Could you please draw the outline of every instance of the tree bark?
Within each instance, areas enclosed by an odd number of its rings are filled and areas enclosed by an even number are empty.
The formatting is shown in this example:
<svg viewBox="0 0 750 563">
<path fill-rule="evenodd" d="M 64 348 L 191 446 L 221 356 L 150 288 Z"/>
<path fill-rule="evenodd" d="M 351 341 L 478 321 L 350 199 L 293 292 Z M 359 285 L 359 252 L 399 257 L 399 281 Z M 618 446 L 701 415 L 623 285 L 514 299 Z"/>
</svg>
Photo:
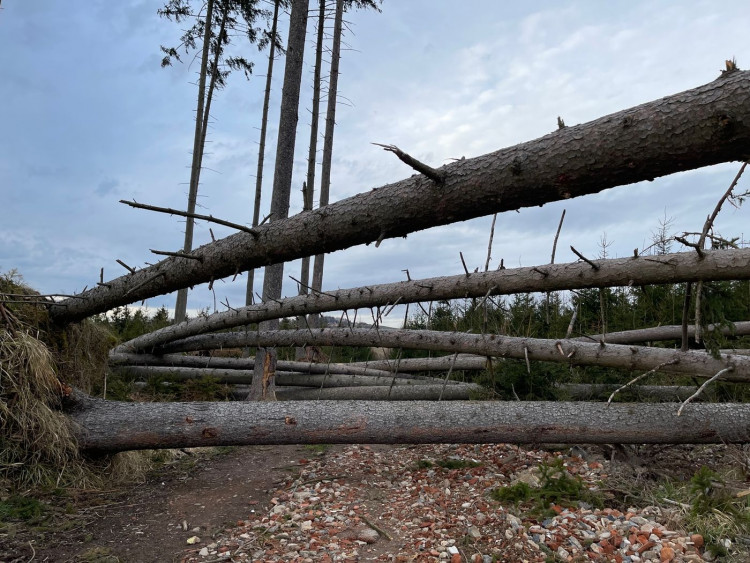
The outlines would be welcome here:
<svg viewBox="0 0 750 563">
<path fill-rule="evenodd" d="M 748 159 L 750 149 L 750 71 L 737 71 L 694 89 L 616 113 L 585 124 L 563 128 L 536 140 L 475 158 L 460 160 L 441 167 L 446 179 L 441 186 L 421 174 L 363 193 L 306 213 L 258 227 L 256 235 L 241 232 L 192 251 L 200 260 L 172 257 L 82 293 L 83 299 L 67 299 L 50 306 L 50 315 L 57 322 L 70 322 L 123 305 L 260 266 L 406 235 L 411 232 L 509 210 L 600 192 L 605 189 L 728 161 Z"/>
<path fill-rule="evenodd" d="M 246 325 L 268 319 L 372 306 L 386 306 L 397 301 L 401 304 L 466 297 L 482 297 L 486 295 L 505 295 L 526 292 L 544 292 L 568 289 L 673 283 L 695 280 L 737 280 L 750 278 L 750 249 L 707 251 L 702 259 L 694 252 L 669 254 L 661 256 L 597 260 L 598 270 L 583 262 L 577 262 L 536 267 L 519 268 L 406 281 L 333 291 L 307 296 L 299 296 L 215 314 L 205 319 L 196 319 L 146 334 L 118 346 L 115 350 L 126 352 L 152 350 L 170 341 L 194 335 Z"/>
<path fill-rule="evenodd" d="M 307 20 L 308 0 L 293 0 L 292 4 L 282 96 L 271 206 L 271 223 L 282 221 L 288 217 L 293 171 L 295 145 Z M 273 400 L 274 375 L 276 360 L 275 350 L 269 349 L 260 349 L 256 356 L 257 365 L 263 365 L 263 378 L 254 378 L 248 400 Z M 283 261 L 265 266 L 262 298 L 265 303 L 281 297 L 284 267 Z M 271 319 L 260 324 L 262 329 L 273 330 L 278 328 L 278 319 Z"/>
<path fill-rule="evenodd" d="M 230 445 L 330 443 L 729 443 L 750 442 L 750 404 L 689 404 L 678 418 L 674 404 L 551 403 L 547 402 L 395 402 L 347 401 L 160 403 L 114 402 L 91 398 L 75 390 L 66 401 L 65 408 L 72 420 L 79 444 L 83 450 L 105 452 L 142 449 Z"/>
<path fill-rule="evenodd" d="M 262 346 L 290 347 L 304 343 L 321 346 L 384 346 L 394 348 L 433 350 L 470 353 L 482 356 L 497 356 L 576 365 L 594 365 L 619 369 L 648 371 L 658 368 L 659 372 L 684 374 L 710 378 L 723 369 L 731 367 L 731 371 L 722 376 L 722 381 L 750 382 L 750 357 L 724 354 L 718 359 L 703 351 L 686 351 L 577 341 L 528 338 L 420 330 L 326 329 L 316 329 L 312 331 L 292 330 L 265 332 L 241 332 L 201 335 L 170 343 L 163 350 L 169 353 L 199 350 L 219 349 L 223 347 Z"/>
<path fill-rule="evenodd" d="M 337 0 L 335 15 L 327 105 L 326 122 L 322 163 L 320 196 L 319 201 L 319 208 L 323 208 L 329 204 L 330 183 L 337 97 L 337 88 L 339 72 L 340 50 L 344 5 L 344 0 Z M 314 257 L 312 284 L 313 291 L 320 291 L 322 287 L 325 254 L 319 253 Z M 310 320 L 312 326 L 319 326 L 319 318 L 317 314 Z"/>
<path fill-rule="evenodd" d="M 200 72 L 199 77 L 199 89 L 195 121 L 194 144 L 192 158 L 190 183 L 189 188 L 187 212 L 191 214 L 195 212 L 196 201 L 202 161 L 202 144 L 204 124 L 204 103 L 206 94 L 205 88 L 212 24 L 213 7 L 214 1 L 208 0 L 206 11 L 205 29 Z M 185 321 L 188 291 L 186 286 L 179 289 L 176 300 L 175 309 L 175 322 L 179 323 Z M 187 216 L 186 223 L 183 251 L 189 253 L 192 249 L 194 222 L 193 218 Z"/>
<path fill-rule="evenodd" d="M 252 226 L 257 227 L 259 223 L 259 218 L 261 203 L 263 171 L 265 152 L 265 147 L 271 86 L 272 80 L 277 32 L 278 16 L 280 0 L 274 0 L 274 13 L 272 22 L 271 39 L 268 65 L 267 70 L 259 145 L 258 159 L 256 173 L 255 193 Z M 250 305 L 254 303 L 254 267 L 248 270 L 245 305 Z"/>
</svg>

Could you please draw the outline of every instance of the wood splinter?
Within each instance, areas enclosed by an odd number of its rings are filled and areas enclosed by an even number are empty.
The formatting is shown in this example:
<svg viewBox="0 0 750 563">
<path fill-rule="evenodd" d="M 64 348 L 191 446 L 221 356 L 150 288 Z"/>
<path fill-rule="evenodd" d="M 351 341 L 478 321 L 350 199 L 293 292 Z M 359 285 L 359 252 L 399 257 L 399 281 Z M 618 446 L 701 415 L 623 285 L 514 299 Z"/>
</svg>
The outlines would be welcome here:
<svg viewBox="0 0 750 563">
<path fill-rule="evenodd" d="M 126 269 L 132 274 L 135 273 L 135 268 L 131 267 L 125 263 L 121 260 L 120 259 L 116 259 L 116 262 L 122 266 Z"/>
<path fill-rule="evenodd" d="M 386 151 L 394 153 L 400 160 L 418 172 L 426 176 L 439 185 L 443 185 L 445 181 L 446 176 L 445 172 L 435 169 L 404 152 L 395 145 L 389 145 L 378 143 L 371 143 L 374 145 L 382 147 Z"/>
<path fill-rule="evenodd" d="M 575 254 L 582 260 L 589 264 L 593 269 L 597 271 L 600 269 L 599 265 L 598 265 L 589 259 L 584 256 L 571 245 L 570 248 L 574 254 Z"/>
</svg>

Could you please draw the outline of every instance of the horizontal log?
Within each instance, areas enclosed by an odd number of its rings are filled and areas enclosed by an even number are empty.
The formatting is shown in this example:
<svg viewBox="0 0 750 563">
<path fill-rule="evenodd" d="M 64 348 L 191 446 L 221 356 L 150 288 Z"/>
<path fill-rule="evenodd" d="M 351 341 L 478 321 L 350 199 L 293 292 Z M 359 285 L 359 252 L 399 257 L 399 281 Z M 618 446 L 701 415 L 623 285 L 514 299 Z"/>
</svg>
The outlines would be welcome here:
<svg viewBox="0 0 750 563">
<path fill-rule="evenodd" d="M 682 325 L 666 325 L 663 326 L 632 330 L 578 337 L 573 340 L 605 342 L 616 344 L 633 344 L 638 343 L 682 339 Z M 722 326 L 717 327 L 712 324 L 705 328 L 703 332 L 711 332 L 717 329 L 723 336 L 743 336 L 750 335 L 750 322 L 746 321 L 734 322 L 732 327 Z M 687 328 L 689 338 L 695 338 L 695 324 L 689 324 Z M 733 352 L 739 355 L 741 352 Z"/>
<path fill-rule="evenodd" d="M 199 367 L 223 369 L 254 369 L 255 357 L 241 358 L 214 357 L 168 354 L 164 355 L 125 353 L 113 352 L 109 355 L 109 364 L 113 366 L 124 365 L 140 365 L 186 367 Z M 276 363 L 277 370 L 295 372 L 323 374 L 327 373 L 364 375 L 378 377 L 393 377 L 392 369 L 373 369 L 358 365 L 335 363 L 317 363 L 281 360 Z M 399 378 L 403 375 L 399 373 Z"/>
<path fill-rule="evenodd" d="M 459 354 L 457 358 L 454 359 L 453 355 L 428 358 L 404 358 L 398 361 L 398 368 L 400 372 L 433 371 L 448 371 L 452 366 L 454 370 L 462 370 L 471 371 L 488 369 L 488 358 L 479 356 L 463 354 Z M 392 369 L 396 364 L 396 360 L 371 360 L 366 362 L 355 362 L 348 365 L 359 367 L 367 367 L 375 369 Z M 498 361 L 498 358 L 492 358 L 493 361 Z"/>
<path fill-rule="evenodd" d="M 443 380 L 436 378 L 422 378 L 416 379 L 404 374 L 391 374 L 387 377 L 377 377 L 352 374 L 312 374 L 296 372 L 275 371 L 276 384 L 285 386 L 336 387 L 354 387 L 365 386 L 402 385 L 413 386 L 442 384 Z M 220 383 L 231 384 L 251 384 L 254 374 L 254 370 L 152 366 L 117 366 L 113 369 L 116 373 L 134 378 L 167 377 L 177 380 L 187 380 L 198 379 L 202 377 L 212 377 Z M 462 382 L 450 380 L 445 383 L 450 386 L 466 386 Z"/>
<path fill-rule="evenodd" d="M 594 193 L 610 188 L 728 161 L 745 160 L 750 152 L 750 72 L 726 73 L 709 84 L 606 116 L 585 124 L 561 128 L 541 138 L 478 157 L 456 161 L 439 168 L 445 179 L 439 184 L 421 174 L 312 210 L 258 227 L 254 234 L 241 232 L 191 251 L 192 258 L 172 257 L 81 293 L 82 299 L 67 299 L 48 307 L 53 321 L 71 322 L 124 305 L 250 269 L 391 238 L 445 224 Z"/>
<path fill-rule="evenodd" d="M 720 378 L 725 381 L 750 382 L 750 357 L 730 354 L 715 358 L 706 352 L 694 350 L 685 351 L 629 345 L 594 343 L 582 341 L 524 338 L 490 334 L 474 334 L 420 330 L 327 329 L 308 330 L 248 331 L 201 335 L 169 343 L 163 347 L 168 353 L 249 346 L 286 347 L 300 346 L 306 343 L 319 346 L 381 346 L 397 348 L 471 353 L 482 356 L 494 356 L 579 365 L 594 365 L 619 369 L 648 371 L 658 368 L 660 372 L 710 377 L 727 368 L 732 368 Z"/>
<path fill-rule="evenodd" d="M 407 385 L 395 386 L 384 385 L 369 387 L 337 387 L 324 389 L 284 388 L 276 388 L 276 399 L 286 401 L 342 400 L 389 401 L 437 401 L 442 397 L 442 401 L 467 400 L 478 393 L 487 392 L 482 386 L 474 384 L 452 385 L 433 384 L 416 386 Z"/>
<path fill-rule="evenodd" d="M 177 339 L 246 325 L 271 319 L 374 306 L 385 306 L 398 302 L 402 304 L 466 297 L 482 297 L 486 295 L 504 295 L 528 292 L 544 292 L 568 289 L 673 283 L 691 281 L 750 279 L 750 248 L 704 252 L 703 259 L 694 252 L 650 256 L 597 260 L 598 270 L 583 262 L 577 262 L 438 277 L 332 291 L 321 294 L 304 295 L 231 310 L 169 326 L 126 342 L 115 348 L 114 353 L 158 350 L 159 346 Z"/>
<path fill-rule="evenodd" d="M 78 442 L 83 450 L 106 452 L 140 449 L 267 444 L 371 443 L 738 443 L 750 441 L 750 404 L 688 404 L 680 417 L 676 416 L 676 406 L 669 404 L 633 404 L 463 401 L 449 402 L 332 401 L 159 403 L 116 402 L 90 398 L 75 391 L 67 399 L 65 407 L 73 422 Z"/>
</svg>

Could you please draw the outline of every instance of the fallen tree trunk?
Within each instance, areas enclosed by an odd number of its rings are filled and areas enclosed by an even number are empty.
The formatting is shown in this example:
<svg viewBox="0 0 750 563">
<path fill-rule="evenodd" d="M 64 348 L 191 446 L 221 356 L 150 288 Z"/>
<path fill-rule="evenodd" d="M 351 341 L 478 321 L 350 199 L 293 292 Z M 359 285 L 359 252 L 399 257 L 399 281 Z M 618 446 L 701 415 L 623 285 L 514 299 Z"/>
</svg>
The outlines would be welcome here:
<svg viewBox="0 0 750 563">
<path fill-rule="evenodd" d="M 294 297 L 231 310 L 167 327 L 139 337 L 118 346 L 114 352 L 152 351 L 164 344 L 177 339 L 255 323 L 269 319 L 375 306 L 384 306 L 398 302 L 402 304 L 465 297 L 482 297 L 486 295 L 503 295 L 528 292 L 545 292 L 572 289 L 696 281 L 750 279 L 750 249 L 737 250 L 705 251 L 703 259 L 694 252 L 602 260 L 595 261 L 598 270 L 583 262 L 578 262 L 457 275 L 376 285 Z"/>
<path fill-rule="evenodd" d="M 436 378 L 414 378 L 400 374 L 391 374 L 387 377 L 377 377 L 352 374 L 313 374 L 283 371 L 275 371 L 277 385 L 287 386 L 334 387 L 347 387 L 395 385 L 404 385 L 417 386 L 443 384 L 443 380 Z M 185 380 L 198 379 L 202 377 L 212 377 L 220 383 L 233 384 L 248 384 L 252 382 L 254 371 L 229 369 L 154 366 L 116 366 L 115 372 L 136 378 L 147 378 L 155 376 L 169 377 L 175 380 Z M 460 381 L 450 380 L 445 383 L 449 386 L 467 386 Z"/>
<path fill-rule="evenodd" d="M 561 128 L 539 139 L 482 156 L 453 162 L 440 168 L 441 182 L 419 175 L 254 229 L 254 234 L 241 232 L 194 250 L 189 258 L 174 256 L 91 289 L 74 298 L 50 305 L 49 312 L 55 322 L 70 322 L 123 305 L 254 268 L 395 237 L 439 225 L 598 192 L 602 190 L 727 161 L 747 159 L 750 142 L 750 72 L 730 72 L 705 85 L 594 120 L 585 124 Z"/>
<path fill-rule="evenodd" d="M 573 339 L 579 341 L 592 341 L 619 344 L 631 344 L 656 341 L 677 340 L 682 338 L 682 325 L 666 325 L 664 326 L 647 328 L 578 337 Z M 750 321 L 734 322 L 732 327 L 710 325 L 702 331 L 708 333 L 718 329 L 723 336 L 745 336 L 750 334 Z M 689 338 L 695 338 L 695 325 L 691 324 L 687 328 Z"/>
<path fill-rule="evenodd" d="M 173 354 L 161 355 L 122 353 L 112 352 L 108 360 L 111 366 L 128 365 L 141 365 L 229 369 L 253 369 L 255 364 L 255 358 L 231 358 L 221 357 L 187 356 Z M 295 372 L 325 374 L 349 374 L 380 377 L 392 377 L 395 364 L 388 369 L 371 369 L 359 365 L 336 363 L 321 363 L 290 361 L 277 361 L 277 370 Z M 403 377 L 402 371 L 412 371 L 410 370 L 399 370 L 398 377 Z M 410 376 L 412 378 L 419 378 L 419 376 Z"/>
<path fill-rule="evenodd" d="M 750 382 L 750 356 L 723 355 L 716 359 L 703 351 L 687 351 L 565 340 L 523 338 L 489 334 L 484 335 L 417 330 L 329 329 L 258 332 L 236 332 L 200 335 L 173 342 L 163 346 L 166 352 L 179 352 L 248 346 L 289 347 L 305 345 L 330 346 L 382 346 L 396 348 L 462 352 L 485 356 L 496 356 L 579 365 L 592 365 L 630 370 L 654 370 L 705 377 L 712 377 L 720 371 L 732 368 L 720 378 L 725 381 Z"/>
<path fill-rule="evenodd" d="M 268 444 L 366 443 L 738 443 L 750 441 L 750 404 L 689 404 L 678 418 L 674 404 L 633 404 L 518 402 L 421 402 L 333 401 L 163 403 L 115 402 L 92 398 L 74 391 L 66 401 L 65 408 L 72 420 L 79 445 L 83 450 L 105 452 L 141 449 Z"/>
<path fill-rule="evenodd" d="M 427 358 L 405 358 L 398 361 L 398 372 L 446 371 L 448 371 L 452 366 L 454 370 L 481 370 L 488 369 L 488 358 L 480 356 L 463 354 L 459 354 L 455 361 L 452 355 L 446 356 Z M 372 360 L 365 362 L 354 362 L 347 365 L 354 367 L 367 367 L 373 369 L 393 369 L 396 364 L 396 360 Z M 490 358 L 494 361 L 502 361 L 502 359 Z"/>
<path fill-rule="evenodd" d="M 437 401 L 442 395 L 442 400 L 468 400 L 475 394 L 487 391 L 482 386 L 474 384 L 452 385 L 433 384 L 435 385 L 408 386 L 404 385 L 396 386 L 383 385 L 371 387 L 339 387 L 324 389 L 284 388 L 276 388 L 276 396 L 278 400 L 291 401 L 338 400 L 391 401 Z"/>
</svg>

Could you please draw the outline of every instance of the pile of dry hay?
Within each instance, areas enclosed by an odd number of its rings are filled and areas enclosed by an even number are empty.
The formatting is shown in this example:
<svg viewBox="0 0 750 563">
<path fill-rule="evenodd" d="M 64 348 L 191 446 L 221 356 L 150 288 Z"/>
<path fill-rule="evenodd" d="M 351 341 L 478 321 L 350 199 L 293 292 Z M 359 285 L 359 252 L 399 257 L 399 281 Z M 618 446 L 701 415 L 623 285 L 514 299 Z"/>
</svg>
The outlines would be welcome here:
<svg viewBox="0 0 750 563">
<path fill-rule="evenodd" d="M 104 328 L 90 321 L 60 328 L 50 326 L 43 297 L 24 284 L 15 272 L 0 276 L 0 478 L 6 488 L 16 490 L 65 487 L 96 487 L 104 483 L 142 475 L 148 467 L 147 456 L 133 451 L 95 460 L 82 457 L 76 443 L 69 418 L 61 410 L 61 398 L 65 384 L 73 385 L 87 392 L 100 388 L 103 384 L 108 350 L 115 338 Z"/>
</svg>

